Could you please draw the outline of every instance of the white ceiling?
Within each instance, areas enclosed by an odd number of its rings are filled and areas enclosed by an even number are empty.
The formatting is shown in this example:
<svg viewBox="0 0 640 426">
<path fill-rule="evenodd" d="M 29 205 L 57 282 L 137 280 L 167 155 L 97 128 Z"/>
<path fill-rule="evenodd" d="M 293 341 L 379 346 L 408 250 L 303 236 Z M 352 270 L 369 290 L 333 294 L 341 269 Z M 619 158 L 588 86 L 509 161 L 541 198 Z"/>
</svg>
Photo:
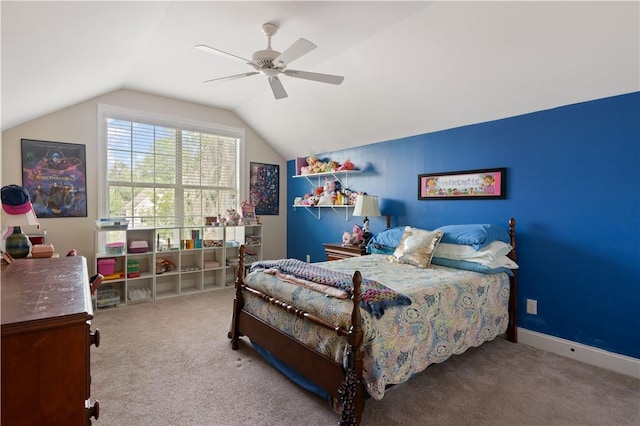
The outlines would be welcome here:
<svg viewBox="0 0 640 426">
<path fill-rule="evenodd" d="M 287 159 L 476 123 L 640 90 L 640 7 L 638 2 L 467 2 L 449 1 L 371 2 L 241 1 L 47 2 L 1 1 L 2 29 L 2 130 L 122 87 L 232 110 Z M 194 49 L 195 44 L 207 44 L 245 58 L 267 45 L 260 26 L 268 21 L 281 27 L 272 40 L 273 49 L 282 51 L 302 36 L 319 47 L 293 63 L 294 69 L 345 76 L 344 84 L 337 86 L 281 76 L 289 98 L 275 101 L 264 75 L 204 84 L 204 80 L 252 70 L 245 64 Z"/>
</svg>

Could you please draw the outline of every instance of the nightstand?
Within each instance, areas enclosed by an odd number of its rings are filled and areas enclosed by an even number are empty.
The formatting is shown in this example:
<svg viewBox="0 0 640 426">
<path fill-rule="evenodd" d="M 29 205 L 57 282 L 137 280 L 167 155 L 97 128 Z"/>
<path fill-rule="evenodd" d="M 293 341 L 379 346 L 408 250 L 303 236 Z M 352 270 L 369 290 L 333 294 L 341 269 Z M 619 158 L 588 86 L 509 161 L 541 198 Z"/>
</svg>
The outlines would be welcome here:
<svg viewBox="0 0 640 426">
<path fill-rule="evenodd" d="M 367 255 L 365 247 L 356 246 L 350 245 L 344 246 L 340 243 L 324 243 L 325 250 L 327 261 L 338 260 L 353 257 L 357 257 Z"/>
</svg>

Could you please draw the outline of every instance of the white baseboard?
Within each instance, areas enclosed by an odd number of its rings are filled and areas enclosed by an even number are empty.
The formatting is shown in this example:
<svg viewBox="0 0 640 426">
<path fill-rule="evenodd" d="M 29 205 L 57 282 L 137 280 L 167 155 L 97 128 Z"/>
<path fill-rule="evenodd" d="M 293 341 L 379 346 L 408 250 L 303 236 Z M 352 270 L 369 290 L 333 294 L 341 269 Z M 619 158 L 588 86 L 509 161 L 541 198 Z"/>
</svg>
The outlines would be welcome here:
<svg viewBox="0 0 640 426">
<path fill-rule="evenodd" d="M 524 344 L 582 362 L 611 370 L 629 376 L 640 379 L 640 359 L 609 352 L 604 350 L 548 335 L 518 327 L 518 342 Z"/>
</svg>

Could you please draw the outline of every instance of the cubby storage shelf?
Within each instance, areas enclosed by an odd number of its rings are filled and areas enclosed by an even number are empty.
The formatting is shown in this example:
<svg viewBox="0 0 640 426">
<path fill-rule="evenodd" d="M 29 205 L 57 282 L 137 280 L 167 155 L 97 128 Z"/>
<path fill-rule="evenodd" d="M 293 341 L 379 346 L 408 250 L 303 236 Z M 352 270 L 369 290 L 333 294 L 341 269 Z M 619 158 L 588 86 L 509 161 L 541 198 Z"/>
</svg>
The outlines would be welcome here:
<svg viewBox="0 0 640 426">
<path fill-rule="evenodd" d="M 262 260 L 262 225 L 145 228 L 139 228 L 127 230 L 95 229 L 95 273 L 106 271 L 98 269 L 98 261 L 106 259 L 114 259 L 113 274 L 108 275 L 99 289 L 97 299 L 99 308 L 138 303 L 226 288 L 234 285 L 240 245 L 245 244 L 245 266 L 254 261 Z M 125 246 L 124 252 L 120 254 L 107 253 L 106 243 L 123 242 Z M 149 251 L 130 253 L 128 249 L 133 241 L 146 243 Z"/>
</svg>

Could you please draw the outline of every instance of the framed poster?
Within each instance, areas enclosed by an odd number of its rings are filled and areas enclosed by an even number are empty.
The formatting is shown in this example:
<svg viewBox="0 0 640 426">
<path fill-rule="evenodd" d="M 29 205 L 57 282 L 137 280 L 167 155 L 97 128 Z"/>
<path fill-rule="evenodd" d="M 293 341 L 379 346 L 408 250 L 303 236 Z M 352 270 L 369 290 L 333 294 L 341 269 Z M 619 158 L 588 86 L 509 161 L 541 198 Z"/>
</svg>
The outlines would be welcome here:
<svg viewBox="0 0 640 426">
<path fill-rule="evenodd" d="M 279 165 L 250 162 L 250 204 L 255 206 L 255 215 L 279 215 Z"/>
<path fill-rule="evenodd" d="M 506 168 L 496 168 L 494 169 L 483 169 L 464 171 L 423 174 L 418 175 L 418 200 L 463 199 L 502 199 L 506 198 Z"/>
<path fill-rule="evenodd" d="M 23 187 L 29 192 L 34 210 L 38 218 L 81 217 L 87 217 L 86 170 L 86 156 L 85 145 L 67 143 L 22 139 L 22 173 Z"/>
</svg>

